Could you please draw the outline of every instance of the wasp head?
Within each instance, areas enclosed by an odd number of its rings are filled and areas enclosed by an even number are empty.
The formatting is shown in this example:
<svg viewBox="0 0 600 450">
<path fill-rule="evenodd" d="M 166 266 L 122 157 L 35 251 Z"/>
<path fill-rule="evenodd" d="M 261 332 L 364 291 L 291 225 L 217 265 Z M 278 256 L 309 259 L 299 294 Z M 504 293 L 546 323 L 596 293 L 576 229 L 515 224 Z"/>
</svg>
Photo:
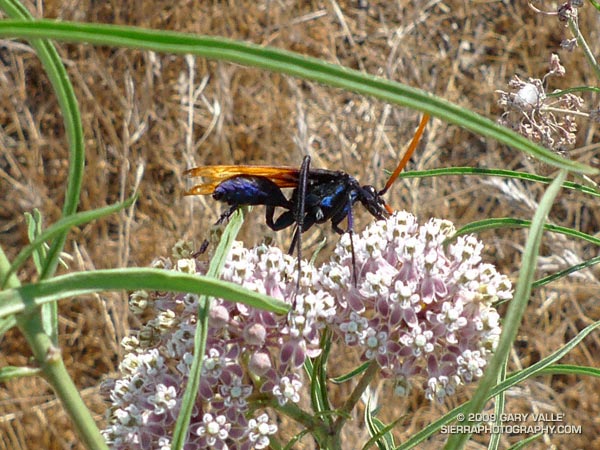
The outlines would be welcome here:
<svg viewBox="0 0 600 450">
<path fill-rule="evenodd" d="M 372 185 L 363 185 L 357 193 L 357 198 L 369 212 L 372 215 L 379 220 L 385 219 L 392 212 L 390 207 L 386 204 L 381 195 Z"/>
</svg>

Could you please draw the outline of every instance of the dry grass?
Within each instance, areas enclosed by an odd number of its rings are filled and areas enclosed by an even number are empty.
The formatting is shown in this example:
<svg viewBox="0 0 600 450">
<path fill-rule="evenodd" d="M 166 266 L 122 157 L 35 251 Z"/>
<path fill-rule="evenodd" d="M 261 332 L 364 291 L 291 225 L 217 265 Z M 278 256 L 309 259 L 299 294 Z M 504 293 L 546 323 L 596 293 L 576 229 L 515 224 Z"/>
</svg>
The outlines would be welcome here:
<svg viewBox="0 0 600 450">
<path fill-rule="evenodd" d="M 180 174 L 194 163 L 256 163 L 297 165 L 309 150 L 315 167 L 339 168 L 379 187 L 386 180 L 382 169 L 393 167 L 419 119 L 419 114 L 346 92 L 230 64 L 197 59 L 191 64 L 181 57 L 82 45 L 59 45 L 80 102 L 86 138 L 87 166 L 80 211 L 106 206 L 132 193 L 138 168 L 143 168 L 141 195 L 131 218 L 125 212 L 74 230 L 65 249 L 71 256 L 69 270 L 148 265 L 154 256 L 168 254 L 173 243 L 182 237 L 201 241 L 221 208 L 209 199 L 182 198 L 186 183 Z M 368 11 L 357 9 L 357 2 L 291 1 L 168 2 L 147 0 L 143 2 L 113 2 L 47 1 L 38 16 L 134 25 L 226 36 L 297 51 L 420 87 L 494 119 L 498 114 L 495 93 L 516 73 L 523 77 L 544 75 L 549 58 L 567 31 L 553 18 L 536 15 L 520 2 L 480 1 L 370 1 Z M 23 213 L 39 207 L 47 224 L 60 217 L 67 167 L 65 136 L 54 96 L 34 54 L 24 45 L 6 41 L 0 48 L 0 243 L 11 258 L 27 243 Z M 98 388 L 102 378 L 115 371 L 120 357 L 118 342 L 135 325 L 128 313 L 125 293 L 104 294 L 61 302 L 61 346 L 70 371 L 100 423 L 105 407 Z M 532 217 L 542 187 L 486 178 L 446 178 L 400 181 L 389 194 L 389 204 L 412 211 L 423 220 L 431 216 L 445 217 L 460 225 L 488 217 Z M 535 292 L 511 361 L 511 369 L 532 364 L 564 344 L 585 326 L 600 318 L 598 270 L 585 272 Z M 530 380 L 508 394 L 507 412 L 565 413 L 564 424 L 582 425 L 582 435 L 545 436 L 530 448 L 600 448 L 600 383 L 590 378 L 549 376 Z M 52 392 L 40 378 L 11 381 L 0 386 L 0 449 L 33 448 L 81 448 Z M 435 120 L 409 170 L 460 165 L 537 170 L 522 154 Z M 551 213 L 551 222 L 595 234 L 599 228 L 600 211 L 590 198 L 566 192 Z M 399 440 L 407 437 L 460 401 L 434 406 L 417 393 L 388 406 L 387 417 L 407 416 L 398 429 Z M 518 274 L 525 231 L 503 231 L 480 236 L 487 242 L 487 257 L 513 278 Z M 545 239 L 540 276 L 597 254 L 596 248 L 553 236 Z M 0 365 L 27 365 L 30 355 L 20 333 L 12 331 L 1 340 Z M 576 86 L 594 82 L 580 52 L 560 54 L 568 76 L 555 87 Z M 263 223 L 261 207 L 248 217 L 242 237 L 251 245 L 267 237 L 285 247 L 290 233 L 272 233 Z M 587 339 L 562 362 L 598 366 L 600 342 L 597 335 Z M 589 7 L 583 10 L 581 26 L 600 55 L 598 18 Z M 582 147 L 598 140 L 598 128 L 582 122 L 578 145 Z M 572 157 L 597 167 L 599 159 L 590 151 L 573 152 Z M 307 237 L 307 250 L 324 235 L 336 240 L 325 226 Z M 346 436 L 349 442 L 366 434 L 359 418 Z M 24 283 L 35 278 L 31 265 L 19 275 Z M 525 436 L 503 436 L 503 448 Z M 372 218 L 360 212 L 360 227 Z M 439 441 L 422 447 L 439 448 Z"/>
</svg>

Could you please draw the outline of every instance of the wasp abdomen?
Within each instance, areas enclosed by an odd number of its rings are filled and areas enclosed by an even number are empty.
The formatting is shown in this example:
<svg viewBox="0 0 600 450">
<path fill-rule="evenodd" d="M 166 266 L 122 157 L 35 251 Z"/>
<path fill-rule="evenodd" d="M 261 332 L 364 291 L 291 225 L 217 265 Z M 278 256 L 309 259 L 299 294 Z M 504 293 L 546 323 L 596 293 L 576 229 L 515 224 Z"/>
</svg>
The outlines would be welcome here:
<svg viewBox="0 0 600 450">
<path fill-rule="evenodd" d="M 214 189 L 213 196 L 214 199 L 228 203 L 230 205 L 264 205 L 279 206 L 289 208 L 290 206 L 289 202 L 275 183 L 268 179 L 263 177 L 241 175 L 230 178 L 222 182 Z"/>
</svg>

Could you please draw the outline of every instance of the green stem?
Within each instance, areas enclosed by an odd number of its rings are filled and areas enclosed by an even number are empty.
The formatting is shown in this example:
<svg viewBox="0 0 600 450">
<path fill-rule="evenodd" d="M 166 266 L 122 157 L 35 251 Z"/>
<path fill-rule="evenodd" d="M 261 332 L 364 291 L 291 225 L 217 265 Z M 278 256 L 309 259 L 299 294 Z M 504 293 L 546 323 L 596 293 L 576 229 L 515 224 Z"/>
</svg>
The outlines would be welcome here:
<svg viewBox="0 0 600 450">
<path fill-rule="evenodd" d="M 314 416 L 304 411 L 294 403 L 289 401 L 281 406 L 275 398 L 271 398 L 263 403 L 266 406 L 274 409 L 284 414 L 300 424 L 310 431 L 313 432 L 319 428 L 320 423 Z"/>
<path fill-rule="evenodd" d="M 59 349 L 54 346 L 49 336 L 44 333 L 39 314 L 28 316 L 17 316 L 18 325 L 27 339 L 42 370 L 45 378 L 53 388 L 63 407 L 73 422 L 80 438 L 87 449 L 108 449 L 103 438 L 89 410 L 83 401 L 65 366 Z"/>
<path fill-rule="evenodd" d="M 575 20 L 569 17 L 568 21 L 568 25 L 570 30 L 576 38 L 577 42 L 582 49 L 586 58 L 591 66 L 598 80 L 600 81 L 600 67 L 597 62 L 595 57 L 585 39 L 581 33 L 579 28 Z"/>
<path fill-rule="evenodd" d="M 51 339 L 44 331 L 39 308 L 32 308 L 32 314 L 17 314 L 15 317 L 19 328 L 27 340 L 32 350 L 36 360 L 43 372 L 46 379 L 52 387 L 75 426 L 79 436 L 87 449 L 108 449 L 101 434 L 88 409 L 81 398 L 77 389 L 67 371 L 59 351 L 53 344 Z M 6 274 L 10 268 L 10 263 L 0 247 L 0 275 Z M 18 278 L 13 274 L 8 277 L 7 288 L 16 288 L 20 286 Z"/>
<path fill-rule="evenodd" d="M 309 432 L 312 437 L 318 444 L 318 448 L 325 450 L 337 450 L 337 447 L 331 447 L 328 443 L 332 434 L 324 422 L 318 419 L 314 416 L 306 412 L 300 408 L 294 403 L 289 401 L 283 405 L 279 404 L 278 400 L 273 397 L 267 396 L 262 396 L 262 398 L 256 398 L 251 401 L 253 407 L 271 408 L 285 415 L 303 426 Z"/>
<path fill-rule="evenodd" d="M 378 371 L 379 367 L 377 363 L 373 360 L 366 370 L 355 388 L 340 410 L 340 414 L 337 419 L 334 426 L 334 435 L 339 436 L 342 428 L 347 419 L 360 399 L 363 393 L 369 385 Z"/>
<path fill-rule="evenodd" d="M 33 38 L 29 41 L 41 63 L 52 86 L 64 118 L 64 124 L 69 147 L 69 170 L 63 208 L 63 217 L 73 214 L 77 209 L 83 177 L 85 164 L 85 158 L 83 130 L 79 108 L 72 84 L 69 79 L 68 74 L 56 49 L 48 39 Z M 60 253 L 64 246 L 68 231 L 66 230 L 52 242 L 39 279 L 50 278 L 54 273 L 58 264 Z M 27 9 L 17 0 L 0 0 L 0 8 L 10 17 L 15 19 L 34 20 Z M 56 316 L 56 311 L 52 311 L 52 315 Z"/>
</svg>

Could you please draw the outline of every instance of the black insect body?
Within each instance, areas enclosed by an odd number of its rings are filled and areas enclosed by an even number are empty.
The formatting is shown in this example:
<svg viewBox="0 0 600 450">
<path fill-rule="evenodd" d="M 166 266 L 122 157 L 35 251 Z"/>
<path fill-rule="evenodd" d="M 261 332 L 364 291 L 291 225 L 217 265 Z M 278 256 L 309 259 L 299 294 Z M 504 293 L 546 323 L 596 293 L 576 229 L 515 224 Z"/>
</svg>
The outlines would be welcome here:
<svg viewBox="0 0 600 450">
<path fill-rule="evenodd" d="M 353 205 L 359 201 L 376 219 L 383 219 L 394 211 L 382 200 L 384 195 L 406 165 L 418 143 L 428 119 L 425 114 L 405 155 L 383 189 L 377 191 L 373 186 L 360 184 L 355 178 L 345 172 L 310 168 L 310 156 L 305 156 L 300 168 L 267 166 L 222 165 L 196 167 L 185 172 L 188 176 L 207 178 L 211 181 L 192 187 L 185 195 L 212 195 L 214 199 L 226 203 L 231 207 L 220 216 L 217 224 L 224 223 L 240 206 L 251 205 L 266 205 L 266 224 L 272 229 L 276 231 L 295 225 L 296 227 L 289 251 L 290 255 L 297 248 L 299 270 L 301 257 L 301 235 L 315 224 L 330 222 L 334 231 L 340 234 L 346 232 L 338 225 L 347 218 L 347 230 L 350 234 L 354 272 L 353 277 L 356 282 L 356 272 L 352 237 L 353 227 Z M 282 192 L 281 188 L 294 188 L 289 200 Z M 276 208 L 284 209 L 282 213 L 275 219 Z"/>
</svg>

